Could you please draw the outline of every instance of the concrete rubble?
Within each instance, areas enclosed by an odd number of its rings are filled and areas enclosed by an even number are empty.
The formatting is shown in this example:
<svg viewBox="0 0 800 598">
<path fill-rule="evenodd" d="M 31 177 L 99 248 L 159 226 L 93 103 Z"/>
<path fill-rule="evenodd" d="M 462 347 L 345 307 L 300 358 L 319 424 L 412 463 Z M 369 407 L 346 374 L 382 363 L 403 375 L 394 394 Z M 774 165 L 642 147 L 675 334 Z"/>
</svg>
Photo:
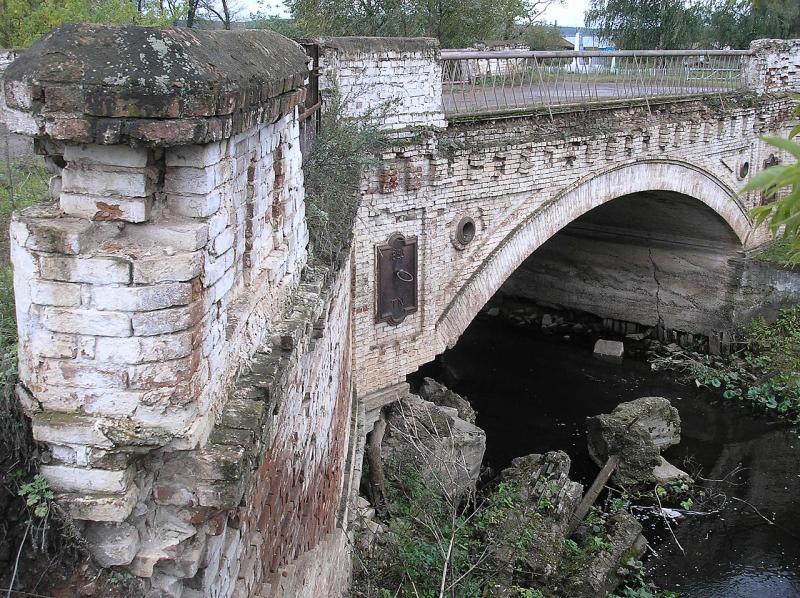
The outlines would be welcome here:
<svg viewBox="0 0 800 598">
<path fill-rule="evenodd" d="M 532 454 L 514 459 L 509 467 L 501 473 L 500 479 L 514 489 L 514 507 L 488 531 L 495 546 L 488 565 L 495 573 L 490 590 L 492 596 L 515 596 L 514 584 L 521 570 L 530 578 L 529 582 L 545 583 L 557 570 L 566 538 L 570 518 L 581 498 L 583 486 L 569 479 L 570 457 L 561 451 L 553 451 L 545 454 Z M 519 540 L 532 532 L 536 537 L 523 555 L 519 554 Z"/>
<path fill-rule="evenodd" d="M 613 363 L 621 363 L 624 355 L 624 346 L 623 342 L 610 340 L 601 339 L 596 341 L 593 351 L 594 356 L 604 361 L 607 361 Z"/>
<path fill-rule="evenodd" d="M 647 543 L 642 534 L 642 526 L 634 516 L 624 510 L 618 510 L 609 516 L 605 524 L 607 531 L 606 549 L 599 551 L 581 567 L 576 568 L 560 587 L 560 595 L 572 598 L 594 598 L 607 595 L 617 587 L 623 579 L 620 571 L 626 566 L 628 559 L 640 557 L 646 549 Z M 588 534 L 588 529 L 578 529 L 578 536 Z"/>
<path fill-rule="evenodd" d="M 419 390 L 419 396 L 423 399 L 431 402 L 439 406 L 454 408 L 458 411 L 458 416 L 462 419 L 470 423 L 474 424 L 476 419 L 476 413 L 468 401 L 444 385 L 429 377 L 426 377 L 423 382 Z"/>
<path fill-rule="evenodd" d="M 587 418 L 587 437 L 589 453 L 596 464 L 602 466 L 611 455 L 618 455 L 620 462 L 612 478 L 619 484 L 627 487 L 666 481 L 689 476 L 666 462 L 661 455 L 662 451 L 680 442 L 680 415 L 667 399 L 660 397 L 645 397 L 618 405 L 610 414 L 603 414 Z"/>
<path fill-rule="evenodd" d="M 425 477 L 458 496 L 465 496 L 473 492 L 480 473 L 486 442 L 485 432 L 473 424 L 460 418 L 456 408 L 437 405 L 412 394 L 405 399 L 392 405 L 387 411 L 387 429 L 383 439 L 381 455 L 387 479 L 402 475 L 405 466 L 413 466 Z"/>
</svg>

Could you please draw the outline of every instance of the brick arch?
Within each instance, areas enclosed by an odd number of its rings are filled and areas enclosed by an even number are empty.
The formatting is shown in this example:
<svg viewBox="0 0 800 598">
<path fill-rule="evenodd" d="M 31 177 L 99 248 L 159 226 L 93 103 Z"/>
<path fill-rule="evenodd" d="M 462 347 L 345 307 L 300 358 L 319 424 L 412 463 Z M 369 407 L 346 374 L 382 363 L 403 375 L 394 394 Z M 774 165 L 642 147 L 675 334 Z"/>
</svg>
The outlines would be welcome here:
<svg viewBox="0 0 800 598">
<path fill-rule="evenodd" d="M 458 292 L 439 318 L 435 326 L 436 341 L 440 351 L 453 345 L 479 311 L 522 262 L 547 240 L 568 224 L 585 213 L 607 202 L 625 195 L 649 191 L 671 191 L 696 199 L 710 208 L 725 221 L 744 247 L 747 243 L 753 227 L 746 209 L 740 202 L 735 191 L 715 176 L 691 164 L 672 160 L 645 160 L 618 165 L 600 174 L 584 178 L 563 190 L 531 214 L 527 215 L 497 246 Z"/>
</svg>

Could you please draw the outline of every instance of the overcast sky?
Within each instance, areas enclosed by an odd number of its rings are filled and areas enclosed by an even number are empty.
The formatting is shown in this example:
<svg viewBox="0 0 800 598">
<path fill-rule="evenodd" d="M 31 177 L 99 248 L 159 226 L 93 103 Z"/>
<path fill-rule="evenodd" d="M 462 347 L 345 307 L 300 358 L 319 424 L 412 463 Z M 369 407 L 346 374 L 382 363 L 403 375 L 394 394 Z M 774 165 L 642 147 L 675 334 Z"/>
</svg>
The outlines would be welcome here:
<svg viewBox="0 0 800 598">
<path fill-rule="evenodd" d="M 565 0 L 562 5 L 553 5 L 546 11 L 543 18 L 549 22 L 555 22 L 563 26 L 583 26 L 584 13 L 588 7 L 590 0 Z M 252 12 L 261 10 L 271 15 L 288 16 L 288 12 L 281 0 L 240 0 L 235 4 L 242 7 L 239 19 L 247 19 Z"/>
<path fill-rule="evenodd" d="M 544 14 L 544 20 L 551 22 L 556 22 L 562 26 L 582 26 L 584 23 L 584 14 L 589 5 L 590 0 L 566 0 L 563 5 L 552 5 Z"/>
</svg>

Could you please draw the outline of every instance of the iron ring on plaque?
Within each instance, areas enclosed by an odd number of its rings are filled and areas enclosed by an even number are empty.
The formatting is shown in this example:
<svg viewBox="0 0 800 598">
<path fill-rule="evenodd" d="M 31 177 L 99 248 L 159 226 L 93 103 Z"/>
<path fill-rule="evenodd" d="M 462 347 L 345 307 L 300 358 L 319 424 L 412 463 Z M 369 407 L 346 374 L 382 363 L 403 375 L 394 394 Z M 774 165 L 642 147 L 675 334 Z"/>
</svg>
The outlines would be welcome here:
<svg viewBox="0 0 800 598">
<path fill-rule="evenodd" d="M 395 272 L 396 276 L 403 282 L 413 282 L 414 278 L 413 274 L 405 270 L 401 269 Z"/>
</svg>

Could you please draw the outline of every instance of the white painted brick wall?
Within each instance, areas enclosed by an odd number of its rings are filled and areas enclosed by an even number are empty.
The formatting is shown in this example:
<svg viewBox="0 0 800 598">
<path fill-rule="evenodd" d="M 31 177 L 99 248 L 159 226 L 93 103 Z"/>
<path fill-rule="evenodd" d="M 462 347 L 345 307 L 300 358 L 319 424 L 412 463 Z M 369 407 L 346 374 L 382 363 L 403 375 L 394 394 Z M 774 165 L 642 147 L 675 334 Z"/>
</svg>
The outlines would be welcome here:
<svg viewBox="0 0 800 598">
<path fill-rule="evenodd" d="M 791 40 L 756 40 L 752 42 L 750 48 L 753 53 L 748 59 L 747 74 L 748 85 L 760 95 L 767 93 L 792 92 L 800 92 L 800 38 Z"/>
<path fill-rule="evenodd" d="M 442 128 L 446 126 L 442 102 L 442 72 L 438 46 L 407 48 L 407 41 L 402 39 L 340 38 L 340 45 L 335 38 L 330 44 L 320 43 L 320 90 L 324 100 L 330 100 L 337 92 L 346 114 L 353 117 L 374 119 L 386 129 L 396 131 L 418 128 Z"/>
<path fill-rule="evenodd" d="M 297 283 L 307 255 L 297 110 L 271 124 L 259 125 L 226 141 L 200 146 L 155 149 L 65 145 L 60 208 L 71 216 L 62 221 L 58 210 L 34 208 L 16 215 L 12 230 L 20 346 L 20 380 L 44 411 L 32 414 L 42 441 L 50 441 L 53 455 L 83 455 L 89 430 L 112 443 L 170 444 L 175 448 L 192 448 L 207 437 L 241 361 L 252 355 Z M 92 476 L 103 476 L 105 470 L 95 462 L 82 488 L 78 472 L 67 483 L 84 518 L 121 518 L 131 502 L 119 500 L 116 509 L 98 497 L 91 507 L 84 499 L 100 491 Z M 122 208 L 141 199 L 140 212 L 123 209 L 122 214 L 98 214 L 95 197 Z M 273 190 L 275 153 L 282 155 L 284 182 L 278 191 Z M 112 491 L 124 497 L 132 482 L 126 476 Z M 62 414 L 44 428 L 38 423 L 54 412 Z M 60 480 L 61 464 L 53 463 L 53 480 Z M 103 421 L 79 416 L 81 412 L 103 416 Z M 250 250 L 245 243 L 245 228 L 251 232 Z M 289 214 L 276 223 L 273 213 Z M 259 205 L 259 210 L 247 210 L 248 202 Z M 261 185 L 252 185 L 256 171 Z M 126 440 L 134 429 L 136 440 Z"/>
</svg>

